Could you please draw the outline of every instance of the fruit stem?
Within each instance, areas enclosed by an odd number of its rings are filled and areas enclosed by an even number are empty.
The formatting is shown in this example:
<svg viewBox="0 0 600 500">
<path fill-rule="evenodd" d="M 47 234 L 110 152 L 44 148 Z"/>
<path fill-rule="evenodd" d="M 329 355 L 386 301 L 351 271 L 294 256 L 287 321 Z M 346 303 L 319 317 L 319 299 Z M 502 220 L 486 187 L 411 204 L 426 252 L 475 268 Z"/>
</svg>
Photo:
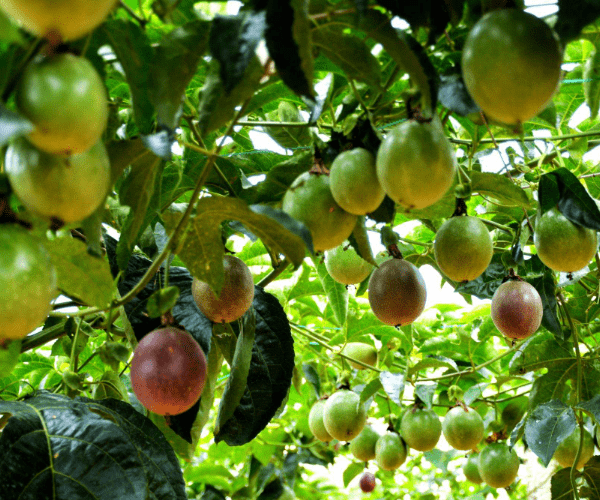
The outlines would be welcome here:
<svg viewBox="0 0 600 500">
<path fill-rule="evenodd" d="M 512 236 L 513 232 L 513 231 L 510 227 L 497 223 L 493 221 L 482 218 L 480 218 L 481 222 L 489 226 L 500 230 Z"/>
</svg>

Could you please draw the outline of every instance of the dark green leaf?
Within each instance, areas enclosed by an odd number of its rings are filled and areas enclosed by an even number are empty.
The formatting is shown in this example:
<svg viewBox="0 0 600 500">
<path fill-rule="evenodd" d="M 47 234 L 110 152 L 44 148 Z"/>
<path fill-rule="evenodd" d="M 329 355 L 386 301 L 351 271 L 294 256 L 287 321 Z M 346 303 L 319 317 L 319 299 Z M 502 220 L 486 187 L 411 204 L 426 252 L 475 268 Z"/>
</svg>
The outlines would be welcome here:
<svg viewBox="0 0 600 500">
<path fill-rule="evenodd" d="M 308 364 L 303 364 L 302 367 L 304 375 L 306 379 L 313 387 L 315 391 L 316 397 L 319 398 L 320 396 L 320 379 L 318 374 L 316 370 L 312 365 Z"/>
<path fill-rule="evenodd" d="M 547 333 L 540 332 L 536 335 L 529 338 L 521 347 L 510 361 L 509 368 L 511 375 L 520 374 L 524 374 L 531 371 L 539 370 L 546 367 L 550 367 L 556 363 L 555 359 L 574 358 L 572 348 L 556 339 Z"/>
<path fill-rule="evenodd" d="M 582 486 L 580 490 L 580 496 L 592 500 L 596 500 L 600 499 L 600 461 L 598 456 L 594 456 L 585 464 L 582 476 L 587 484 L 586 486 Z"/>
<path fill-rule="evenodd" d="M 551 491 L 552 499 L 569 500 L 575 500 L 571 479 L 571 468 L 567 467 L 557 471 L 551 478 Z M 575 475 L 576 478 L 582 474 L 576 470 Z"/>
<path fill-rule="evenodd" d="M 441 83 L 438 92 L 438 99 L 442 105 L 450 110 L 463 116 L 479 112 L 479 108 L 466 89 L 464 82 L 460 73 L 453 73 L 453 74 L 441 76 Z"/>
<path fill-rule="evenodd" d="M 482 275 L 474 280 L 458 285 L 455 290 L 459 293 L 473 295 L 481 299 L 491 299 L 494 293 L 506 275 L 506 271 L 503 263 L 501 254 L 495 253 L 491 262 Z"/>
<path fill-rule="evenodd" d="M 581 409 L 592 415 L 597 425 L 600 425 L 600 395 L 594 395 L 594 397 L 587 401 L 583 401 L 577 404 L 574 408 L 577 409 Z"/>
<path fill-rule="evenodd" d="M 592 21 L 600 16 L 600 4 L 595 0 L 582 0 L 579 2 L 573 2 L 570 0 L 558 0 L 558 19 L 554 27 L 555 32 L 558 34 L 564 46 L 569 42 L 578 37 L 582 29 Z"/>
<path fill-rule="evenodd" d="M 208 484 L 207 484 L 201 497 L 200 496 L 200 500 L 226 500 L 226 496 L 220 491 Z"/>
<path fill-rule="evenodd" d="M 559 338 L 563 338 L 563 332 L 557 314 L 556 287 L 553 272 L 549 269 L 545 269 L 544 273 L 541 277 L 531 280 L 531 284 L 536 288 L 542 300 L 543 310 L 542 325 Z M 538 259 L 537 255 L 535 258 Z"/>
<path fill-rule="evenodd" d="M 349 238 L 350 243 L 360 257 L 373 265 L 377 265 L 373 256 L 365 223 L 365 217 L 359 216 L 355 228 Z"/>
</svg>

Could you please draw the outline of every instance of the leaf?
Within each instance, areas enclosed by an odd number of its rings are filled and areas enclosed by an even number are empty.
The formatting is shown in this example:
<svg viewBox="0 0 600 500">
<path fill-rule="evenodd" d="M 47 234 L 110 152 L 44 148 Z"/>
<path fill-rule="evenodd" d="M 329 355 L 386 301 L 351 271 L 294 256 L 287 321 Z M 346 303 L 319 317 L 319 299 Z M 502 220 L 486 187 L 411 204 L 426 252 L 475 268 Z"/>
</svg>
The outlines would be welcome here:
<svg viewBox="0 0 600 500">
<path fill-rule="evenodd" d="M 310 144 L 312 140 L 308 127 L 275 126 L 263 127 L 267 134 L 281 146 L 288 149 L 296 149 L 301 148 Z M 287 101 L 280 101 L 277 111 L 266 114 L 268 119 L 274 121 L 300 123 L 304 123 L 297 107 L 293 104 Z"/>
<path fill-rule="evenodd" d="M 408 370 L 409 377 L 420 371 L 432 368 L 448 368 L 454 371 L 459 371 L 456 362 L 452 359 L 441 356 L 435 356 L 431 355 L 419 361 Z"/>
<path fill-rule="evenodd" d="M 176 252 L 194 277 L 208 284 L 218 294 L 223 284 L 223 245 L 220 234 L 220 224 L 226 220 L 238 220 L 263 241 L 265 245 L 274 251 L 285 255 L 293 265 L 298 266 L 304 259 L 306 253 L 304 239 L 286 228 L 270 216 L 274 215 L 275 209 L 269 211 L 269 215 L 259 213 L 239 199 L 220 197 L 207 197 L 200 200 L 196 206 L 196 215 L 191 220 Z M 172 229 L 179 218 L 179 214 L 169 218 L 164 215 L 168 228 Z"/>
<path fill-rule="evenodd" d="M 67 296 L 81 300 L 85 304 L 101 308 L 106 308 L 112 300 L 114 292 L 114 286 L 110 268 L 104 259 L 90 255 L 87 250 L 86 244 L 74 238 L 64 237 L 51 240 L 46 240 L 44 244 L 50 255 L 57 272 L 58 286 Z"/>
<path fill-rule="evenodd" d="M 364 463 L 352 463 L 343 471 L 343 479 L 344 487 L 348 487 L 349 483 L 359 474 L 363 471 L 365 467 Z"/>
<path fill-rule="evenodd" d="M 279 75 L 285 84 L 298 95 L 311 99 L 314 94 L 312 86 L 313 76 L 313 66 L 310 24 L 307 7 L 308 3 L 304 0 L 266 0 L 267 7 L 266 14 L 267 28 L 265 34 L 265 38 L 269 54 L 275 63 Z"/>
<path fill-rule="evenodd" d="M 471 182 L 472 192 L 491 196 L 504 204 L 528 208 L 531 206 L 531 202 L 527 196 L 526 192 L 509 179 L 501 175 L 497 174 L 473 171 L 471 174 Z"/>
<path fill-rule="evenodd" d="M 11 140 L 28 133 L 34 129 L 34 125 L 29 120 L 15 112 L 7 109 L 1 101 L 0 104 L 0 147 L 4 147 Z"/>
<path fill-rule="evenodd" d="M 592 21 L 600 16 L 600 5 L 594 0 L 582 0 L 579 2 L 573 2 L 570 0 L 558 0 L 558 6 L 559 8 L 557 21 L 554 26 L 554 30 L 560 38 L 562 45 L 566 46 L 568 42 L 578 37 L 582 29 Z"/>
<path fill-rule="evenodd" d="M 51 490 L 57 498 L 75 498 L 85 500 L 139 499 L 146 498 L 147 491 L 153 491 L 156 499 L 186 499 L 185 486 L 178 460 L 160 431 L 145 417 L 137 412 L 128 404 L 113 399 L 97 402 L 84 398 L 71 399 L 65 396 L 46 393 L 42 393 L 23 402 L 0 401 L 0 413 L 7 413 L 11 415 L 0 437 L 0 468 L 3 480 L 3 498 L 10 500 L 20 498 L 46 498 Z"/>
<path fill-rule="evenodd" d="M 246 387 L 252 356 L 252 352 L 255 334 L 255 318 L 254 311 L 251 307 L 244 315 L 242 319 L 242 327 L 238 336 L 235 351 L 231 365 L 228 380 L 222 396 L 216 421 L 214 434 L 217 435 L 221 432 L 221 427 L 227 424 L 228 420 L 232 417 L 244 394 Z"/>
<path fill-rule="evenodd" d="M 586 103 L 589 106 L 592 120 L 597 118 L 600 107 L 600 53 L 596 42 L 586 61 L 583 76 L 584 81 L 583 86 Z"/>
<path fill-rule="evenodd" d="M 536 407 L 530 415 L 525 425 L 525 437 L 530 448 L 540 459 L 543 465 L 547 467 L 558 445 L 574 431 L 576 424 L 576 419 L 573 410 L 562 402 L 557 400 L 553 400 Z"/>
<path fill-rule="evenodd" d="M 600 499 L 600 461 L 597 456 L 594 456 L 584 465 L 583 476 L 588 486 L 582 486 L 580 490 L 580 496 L 584 498 L 588 498 L 592 500 L 596 500 Z"/>
<path fill-rule="evenodd" d="M 172 309 L 178 300 L 180 295 L 179 290 L 176 286 L 169 286 L 169 287 L 158 290 L 151 295 L 148 300 L 147 307 L 149 317 L 154 318 L 158 318 Z"/>
<path fill-rule="evenodd" d="M 553 272 L 546 268 L 541 277 L 531 280 L 531 284 L 536 288 L 542 300 L 543 308 L 542 325 L 559 338 L 563 338 L 563 332 L 557 315 L 556 286 Z M 536 255 L 535 259 L 540 259 Z"/>
<path fill-rule="evenodd" d="M 514 375 L 519 374 L 519 375 L 549 367 L 556 363 L 556 359 L 572 358 L 575 359 L 571 348 L 547 334 L 537 334 L 526 341 L 517 352 L 511 360 L 509 364 L 509 374 Z"/>
<path fill-rule="evenodd" d="M 302 368 L 305 378 L 313 387 L 317 398 L 320 398 L 320 379 L 316 370 L 312 365 L 308 364 L 302 364 Z"/>
<path fill-rule="evenodd" d="M 329 274 L 324 263 L 322 263 L 315 259 L 313 259 L 313 264 L 317 272 L 326 294 L 328 298 L 328 302 L 334 313 L 338 326 L 342 326 L 346 323 L 346 319 L 348 312 L 348 291 L 346 286 L 334 280 Z"/>
<path fill-rule="evenodd" d="M 465 116 L 481 111 L 468 92 L 460 73 L 453 73 L 441 76 L 441 83 L 438 92 L 438 99 L 442 105 L 451 111 L 459 114 Z"/>
<path fill-rule="evenodd" d="M 600 395 L 595 395 L 591 400 L 579 402 L 573 409 L 580 409 L 590 414 L 595 420 L 597 425 L 600 425 Z"/>
<path fill-rule="evenodd" d="M 396 373 L 392 373 L 388 371 L 384 371 L 379 374 L 379 378 L 384 390 L 391 400 L 400 406 L 402 406 L 402 395 L 404 390 L 405 378 L 404 374 Z"/>
<path fill-rule="evenodd" d="M 360 81 L 377 89 L 381 87 L 381 70 L 377 60 L 363 40 L 356 36 L 344 32 L 345 26 L 331 24 L 318 26 L 312 30 L 312 43 L 320 49 L 328 58 L 342 69 L 349 79 Z"/>
<path fill-rule="evenodd" d="M 470 405 L 478 399 L 483 397 L 483 392 L 489 385 L 489 383 L 479 383 L 481 384 L 476 384 L 468 389 L 464 392 L 463 400 L 466 405 Z"/>
<path fill-rule="evenodd" d="M 553 474 L 551 480 L 551 491 L 552 499 L 569 500 L 575 500 L 571 479 L 571 467 L 565 467 Z M 575 479 L 581 475 L 581 471 L 575 471 Z"/>
<path fill-rule="evenodd" d="M 424 403 L 427 409 L 431 409 L 433 402 L 433 397 L 437 388 L 437 383 L 427 384 L 416 384 L 415 389 L 415 393 L 419 400 Z"/>
<path fill-rule="evenodd" d="M 490 263 L 482 275 L 475 279 L 466 283 L 459 284 L 455 289 L 458 293 L 473 295 L 481 299 L 491 299 L 495 291 L 502 282 L 505 276 L 506 272 L 502 259 L 501 254 L 495 253 Z"/>
<path fill-rule="evenodd" d="M 0 41 L 9 43 L 13 42 L 17 44 L 22 45 L 25 43 L 25 39 L 21 33 L 17 25 L 12 23 L 10 19 L 4 12 L 0 11 Z"/>
<path fill-rule="evenodd" d="M 256 315 L 255 343 L 253 347 L 251 363 L 244 395 L 232 418 L 227 421 L 227 425 L 222 426 L 219 434 L 215 434 L 215 442 L 224 441 L 230 446 L 242 445 L 252 440 L 268 424 L 280 407 L 286 396 L 291 385 L 294 366 L 294 356 L 293 341 L 287 315 L 275 297 L 256 287 L 253 305 Z"/>
<path fill-rule="evenodd" d="M 227 497 L 220 491 L 215 488 L 209 484 L 207 484 L 201 497 L 200 496 L 200 500 L 226 500 Z"/>
<path fill-rule="evenodd" d="M 365 223 L 365 217 L 359 216 L 355 227 L 349 238 L 350 243 L 360 257 L 371 264 L 376 266 L 377 264 L 373 256 Z"/>
</svg>

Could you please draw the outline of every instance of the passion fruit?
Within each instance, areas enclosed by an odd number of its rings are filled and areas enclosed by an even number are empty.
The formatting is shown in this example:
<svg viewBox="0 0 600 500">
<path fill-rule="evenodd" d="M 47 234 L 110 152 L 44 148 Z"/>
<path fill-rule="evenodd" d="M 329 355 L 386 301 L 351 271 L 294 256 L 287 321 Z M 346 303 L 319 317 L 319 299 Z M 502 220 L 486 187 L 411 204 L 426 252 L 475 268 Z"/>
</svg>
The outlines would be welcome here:
<svg viewBox="0 0 600 500">
<path fill-rule="evenodd" d="M 57 155 L 66 155 L 83 153 L 99 141 L 106 126 L 108 117 L 108 97 L 102 80 L 90 62 L 84 58 L 69 54 L 61 54 L 37 60 L 27 66 L 17 86 L 15 97 L 20 112 L 33 122 L 35 130 L 28 135 L 29 141 L 45 152 Z"/>
<path fill-rule="evenodd" d="M 194 300 L 204 315 L 214 323 L 229 323 L 241 317 L 251 307 L 254 296 L 254 284 L 252 274 L 244 262 L 238 258 L 230 255 L 224 255 L 223 260 L 224 275 L 222 288 L 218 297 L 208 283 L 193 278 L 192 291 Z"/>
<path fill-rule="evenodd" d="M 536 332 L 540 326 L 543 314 L 543 306 L 540 295 L 532 285 L 523 280 L 507 281 L 500 285 L 493 295 L 491 303 L 491 316 L 495 325 L 502 334 L 509 338 L 516 339 L 524 339 Z"/>
<path fill-rule="evenodd" d="M 379 207 L 385 197 L 385 193 L 378 180 L 376 172 L 375 157 L 367 150 L 363 148 L 356 148 L 341 153 L 336 157 L 331 166 L 330 173 L 330 184 L 332 196 L 341 208 L 349 213 L 357 215 L 365 215 L 374 211 Z"/>
<path fill-rule="evenodd" d="M 414 120 L 409 120 L 390 130 L 378 149 L 376 162 L 378 179 L 386 194 L 397 203 L 409 209 L 421 209 L 429 206 L 440 200 L 452 185 L 456 166 L 454 151 L 444 133 L 443 128 L 438 119 L 434 118 L 431 122 L 421 122 Z"/>
<path fill-rule="evenodd" d="M 382 263 L 372 274 L 369 283 L 369 292 L 368 296 L 371 308 L 376 317 L 383 322 L 391 326 L 406 325 L 412 323 L 423 311 L 426 301 L 426 292 L 425 283 L 418 269 L 411 263 L 403 259 L 392 259 Z"/>
<path fill-rule="evenodd" d="M 371 366 L 376 366 L 378 355 L 377 349 L 373 346 L 368 344 L 357 342 L 351 342 L 346 344 L 342 351 L 342 353 L 354 359 Z M 358 370 L 364 370 L 366 367 L 348 359 L 349 364 L 354 368 Z"/>
<path fill-rule="evenodd" d="M 398 469 L 405 461 L 407 457 L 407 450 L 405 444 L 399 434 L 395 432 L 389 431 L 380 437 L 376 444 L 376 461 L 380 468 L 388 471 Z"/>
<path fill-rule="evenodd" d="M 328 272 L 335 281 L 347 285 L 352 285 L 360 283 L 367 278 L 373 269 L 373 265 L 361 258 L 351 245 L 345 243 L 325 252 L 325 265 Z"/>
<path fill-rule="evenodd" d="M 327 400 L 318 400 L 312 407 L 309 413 L 309 426 L 310 430 L 315 437 L 319 440 L 323 442 L 329 442 L 333 440 L 333 438 L 327 431 L 324 425 L 323 420 L 323 413 L 326 401 Z"/>
<path fill-rule="evenodd" d="M 573 432 L 565 439 L 560 443 L 554 453 L 554 457 L 561 466 L 566 467 L 572 467 L 579 447 L 581 433 L 578 425 Z M 584 433 L 582 449 L 576 468 L 580 469 L 587 463 L 594 454 L 594 444 L 592 436 L 585 428 Z"/>
<path fill-rule="evenodd" d="M 359 435 L 350 442 L 349 450 L 359 460 L 366 462 L 375 458 L 376 454 L 376 444 L 380 436 L 378 432 L 374 430 L 371 426 L 365 424 L 365 426 Z"/>
<path fill-rule="evenodd" d="M 350 236 L 356 224 L 357 216 L 349 213 L 342 209 L 335 201 L 331 193 L 329 176 L 306 172 L 297 177 L 285 194 L 282 203 L 282 209 L 292 217 L 305 224 L 310 231 L 312 236 L 314 251 L 320 251 L 329 250 L 340 245 Z"/>
<path fill-rule="evenodd" d="M 401 421 L 401 427 L 400 429 L 402 437 L 409 447 L 419 451 L 431 451 L 437 444 L 442 432 L 442 425 L 437 415 L 434 411 L 416 407 L 413 407 L 404 412 Z"/>
<path fill-rule="evenodd" d="M 434 245 L 434 252 L 436 261 L 441 271 L 453 281 L 462 282 L 474 280 L 482 274 L 490 263 L 493 255 L 493 247 L 491 238 L 488 230 L 484 224 L 479 218 L 470 216 L 457 216 L 449 219 L 440 227 L 436 234 Z"/>
<path fill-rule="evenodd" d="M 462 53 L 462 70 L 465 84 L 470 94 L 486 115 L 499 122 L 509 125 L 521 124 L 538 114 L 550 101 L 558 86 L 562 60 L 562 53 L 557 35 L 553 31 L 544 21 L 533 15 L 519 9 L 503 9 L 493 11 L 483 16 L 473 27 L 467 37 Z"/>
<path fill-rule="evenodd" d="M 468 480 L 476 484 L 479 484 L 483 481 L 479 472 L 478 464 L 479 462 L 479 453 L 470 453 L 463 466 L 463 472 Z"/>
<path fill-rule="evenodd" d="M 110 163 L 106 149 L 101 141 L 95 144 L 90 150 L 67 157 L 60 157 L 40 151 L 24 139 L 18 139 L 8 148 L 5 159 L 5 171 L 14 192 L 27 209 L 44 217 L 58 219 L 66 223 L 81 221 L 94 212 L 104 200 L 110 187 L 111 177 Z"/>
<path fill-rule="evenodd" d="M 326 430 L 331 436 L 339 441 L 350 441 L 357 437 L 363 429 L 365 424 L 367 415 L 365 407 L 360 401 L 359 395 L 349 390 L 342 389 L 338 391 L 326 400 L 323 412 L 323 420 Z"/>
<path fill-rule="evenodd" d="M 570 273 L 575 272 L 585 267 L 595 255 L 598 244 L 596 231 L 581 226 L 570 221 L 555 207 L 536 217 L 534 236 L 534 243 L 538 256 L 546 266 L 556 271 Z"/>
<path fill-rule="evenodd" d="M 359 481 L 359 485 L 361 490 L 365 493 L 371 492 L 375 489 L 376 485 L 376 479 L 373 473 L 369 472 L 365 472 L 361 477 Z"/>
<path fill-rule="evenodd" d="M 478 468 L 481 479 L 488 485 L 495 488 L 505 488 L 511 485 L 517 477 L 520 461 L 516 451 L 503 443 L 492 443 L 487 446 L 479 453 Z"/>
<path fill-rule="evenodd" d="M 484 433 L 484 426 L 482 418 L 473 408 L 458 406 L 451 409 L 446 415 L 442 424 L 442 429 L 445 439 L 452 448 L 459 450 L 472 450 L 479 444 L 483 437 Z"/>
<path fill-rule="evenodd" d="M 51 309 L 51 302 L 57 294 L 57 279 L 56 272 L 49 255 L 41 244 L 26 230 L 21 226 L 10 224 L 1 224 L 0 229 L 0 339 L 21 339 L 31 332 L 44 321 Z"/>
</svg>

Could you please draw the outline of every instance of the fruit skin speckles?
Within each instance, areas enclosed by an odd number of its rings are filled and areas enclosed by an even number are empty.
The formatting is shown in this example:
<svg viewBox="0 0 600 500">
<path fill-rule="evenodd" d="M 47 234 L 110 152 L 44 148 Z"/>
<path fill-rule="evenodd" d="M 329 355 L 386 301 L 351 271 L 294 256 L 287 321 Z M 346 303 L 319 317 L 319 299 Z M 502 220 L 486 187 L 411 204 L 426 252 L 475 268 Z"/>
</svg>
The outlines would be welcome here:
<svg viewBox="0 0 600 500">
<path fill-rule="evenodd" d="M 537 331 L 541 323 L 543 314 L 543 306 L 540 295 L 532 285 L 524 281 L 518 280 L 510 280 L 500 285 L 492 297 L 491 308 L 491 316 L 495 325 L 502 334 L 509 338 L 516 339 L 525 339 Z"/>
</svg>

